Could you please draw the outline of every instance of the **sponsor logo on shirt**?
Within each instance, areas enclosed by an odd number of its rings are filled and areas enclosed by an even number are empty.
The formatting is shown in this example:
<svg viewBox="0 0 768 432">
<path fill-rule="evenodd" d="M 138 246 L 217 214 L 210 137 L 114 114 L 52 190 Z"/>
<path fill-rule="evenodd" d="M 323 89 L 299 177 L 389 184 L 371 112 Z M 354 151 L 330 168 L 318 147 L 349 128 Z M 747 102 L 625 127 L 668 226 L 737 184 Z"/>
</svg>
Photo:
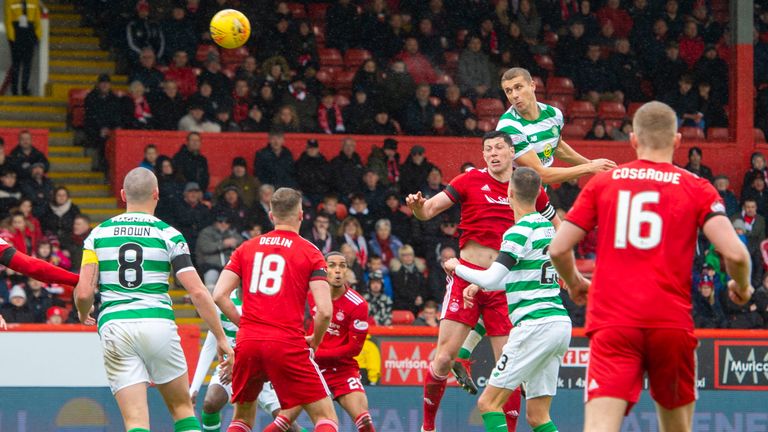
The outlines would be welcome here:
<svg viewBox="0 0 768 432">
<path fill-rule="evenodd" d="M 710 209 L 711 207 L 712 212 L 719 213 L 725 213 L 726 211 L 725 207 L 723 203 L 719 201 L 715 201 L 711 206 Z"/>
<path fill-rule="evenodd" d="M 492 198 L 487 195 L 484 194 L 484 196 L 489 203 L 493 204 L 497 204 L 507 206 L 509 205 L 509 201 L 507 197 L 498 196 L 497 198 Z"/>
<path fill-rule="evenodd" d="M 357 330 L 361 331 L 365 331 L 368 329 L 369 325 L 367 321 L 361 320 L 354 320 L 353 325 L 353 327 Z"/>
<path fill-rule="evenodd" d="M 490 192 L 491 190 L 491 189 L 488 184 L 486 184 L 480 189 L 485 192 Z"/>
</svg>

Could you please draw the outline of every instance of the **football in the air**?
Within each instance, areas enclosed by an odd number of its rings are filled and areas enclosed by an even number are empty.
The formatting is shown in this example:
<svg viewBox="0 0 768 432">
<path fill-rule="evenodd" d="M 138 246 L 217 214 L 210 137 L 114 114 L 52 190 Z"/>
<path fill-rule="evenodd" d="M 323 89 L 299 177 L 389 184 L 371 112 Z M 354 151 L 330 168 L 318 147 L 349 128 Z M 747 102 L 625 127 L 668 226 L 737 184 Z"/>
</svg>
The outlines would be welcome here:
<svg viewBox="0 0 768 432">
<path fill-rule="evenodd" d="M 249 37 L 251 30 L 250 23 L 247 17 L 239 11 L 232 9 L 225 9 L 215 14 L 211 20 L 210 25 L 210 30 L 211 36 L 215 43 L 224 48 L 231 49 L 237 48 L 245 44 Z"/>
</svg>

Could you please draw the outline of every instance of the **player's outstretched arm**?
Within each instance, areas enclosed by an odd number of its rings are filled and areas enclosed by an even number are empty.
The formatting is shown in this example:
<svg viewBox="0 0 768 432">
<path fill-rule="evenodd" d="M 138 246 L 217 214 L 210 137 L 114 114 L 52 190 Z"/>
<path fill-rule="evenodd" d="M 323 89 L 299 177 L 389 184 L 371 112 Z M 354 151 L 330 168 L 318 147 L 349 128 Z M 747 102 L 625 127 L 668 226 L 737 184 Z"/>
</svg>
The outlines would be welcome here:
<svg viewBox="0 0 768 432">
<path fill-rule="evenodd" d="M 95 320 L 90 315 L 93 310 L 95 292 L 97 288 L 99 275 L 98 262 L 89 260 L 95 259 L 94 251 L 84 250 L 84 256 L 83 265 L 81 265 L 80 276 L 79 280 L 76 285 L 74 292 L 75 305 L 78 312 L 79 319 L 82 324 L 91 325 L 95 324 Z"/>
<path fill-rule="evenodd" d="M 591 161 L 579 153 L 568 144 L 561 138 L 555 150 L 554 154 L 556 159 L 561 160 L 572 165 L 581 165 L 589 163 Z"/>
<path fill-rule="evenodd" d="M 748 302 L 754 290 L 751 284 L 751 259 L 747 249 L 736 234 L 731 223 L 725 215 L 718 215 L 710 218 L 703 226 L 704 233 L 724 259 L 727 272 L 732 279 L 728 286 L 730 299 L 741 306 Z"/>
<path fill-rule="evenodd" d="M 549 252 L 551 261 L 560 277 L 564 280 L 570 296 L 574 302 L 580 305 L 585 303 L 589 282 L 576 268 L 573 249 L 586 235 L 585 231 L 572 223 L 565 221 L 561 225 L 550 245 Z"/>
<path fill-rule="evenodd" d="M 516 260 L 504 252 L 500 252 L 496 260 L 492 263 L 490 267 L 484 270 L 474 269 L 459 263 L 459 261 L 455 258 L 450 259 L 444 263 L 446 271 L 453 271 L 461 278 L 469 282 L 477 285 L 488 291 L 498 291 L 506 289 L 501 282 L 510 269 L 516 264 Z"/>
<path fill-rule="evenodd" d="M 231 364 L 233 356 L 233 351 L 226 337 L 215 305 L 213 299 L 198 274 L 193 267 L 185 267 L 176 272 L 176 280 L 187 290 L 193 303 L 197 310 L 200 317 L 204 320 L 215 337 L 217 342 L 217 349 L 222 365 L 222 369 L 226 370 Z"/>
<path fill-rule="evenodd" d="M 309 283 L 310 291 L 313 297 L 316 307 L 316 312 L 314 318 L 314 333 L 309 337 L 308 342 L 314 350 L 319 346 L 328 327 L 332 316 L 333 308 L 330 291 L 330 286 L 326 280 L 314 280 Z"/>
<path fill-rule="evenodd" d="M 533 152 L 527 152 L 515 160 L 518 165 L 532 168 L 539 174 L 544 184 L 558 184 L 573 179 L 579 178 L 585 175 L 606 171 L 615 168 L 616 164 L 612 161 L 605 159 L 597 159 L 584 164 L 568 167 L 544 167 L 537 155 Z"/>
<path fill-rule="evenodd" d="M 216 340 L 214 335 L 209 331 L 202 347 L 195 371 L 192 383 L 190 385 L 189 393 L 194 403 L 195 398 L 204 381 L 210 366 L 216 356 Z"/>
<path fill-rule="evenodd" d="M 7 248 L 3 253 L 0 263 L 7 266 L 14 271 L 48 284 L 61 284 L 71 286 L 77 285 L 79 277 L 75 274 L 42 260 L 27 255 L 17 251 L 13 248 Z"/>
<path fill-rule="evenodd" d="M 429 199 L 424 198 L 421 192 L 418 192 L 414 194 L 409 194 L 406 198 L 406 203 L 413 213 L 416 218 L 423 221 L 428 220 L 438 215 L 452 206 L 453 202 L 446 193 L 442 192 Z"/>
</svg>

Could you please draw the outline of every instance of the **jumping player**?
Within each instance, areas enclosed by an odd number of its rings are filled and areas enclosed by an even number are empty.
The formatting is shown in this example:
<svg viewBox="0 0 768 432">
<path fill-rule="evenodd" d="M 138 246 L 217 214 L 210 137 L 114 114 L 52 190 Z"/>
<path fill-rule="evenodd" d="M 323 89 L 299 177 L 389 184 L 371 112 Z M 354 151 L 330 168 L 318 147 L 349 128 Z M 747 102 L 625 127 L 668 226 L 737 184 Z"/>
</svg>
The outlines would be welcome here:
<svg viewBox="0 0 768 432">
<path fill-rule="evenodd" d="M 559 366 L 570 342 L 571 322 L 559 296 L 560 288 L 547 251 L 556 230 L 550 222 L 534 210 L 541 183 L 539 175 L 532 168 L 522 167 L 514 171 L 509 190 L 509 201 L 515 215 L 515 225 L 505 232 L 497 259 L 489 269 L 481 271 L 462 265 L 454 258 L 445 263 L 446 271 L 452 271 L 473 284 L 464 290 L 465 303 L 473 304 L 479 289 L 505 291 L 509 310 L 509 318 L 515 327 L 492 373 L 487 386 L 478 401 L 486 432 L 507 431 L 502 406 L 514 389 L 524 383 L 526 391 L 526 419 L 534 432 L 557 432 L 549 414 L 552 398 L 556 394 Z"/>
<path fill-rule="evenodd" d="M 514 214 L 509 207 L 507 195 L 507 185 L 513 171 L 514 148 L 510 136 L 504 132 L 492 131 L 483 136 L 483 157 L 486 163 L 486 169 L 472 169 L 454 178 L 444 191 L 427 200 L 419 193 L 408 195 L 406 202 L 418 219 L 425 220 L 433 218 L 456 203 L 461 203 L 461 218 L 460 257 L 462 263 L 476 269 L 487 269 L 497 257 L 504 230 L 514 224 Z M 435 417 L 445 390 L 447 377 L 454 359 L 462 343 L 482 313 L 485 318 L 485 322 L 497 360 L 511 327 L 507 314 L 506 300 L 502 292 L 480 293 L 475 304 L 469 308 L 463 308 L 463 291 L 469 284 L 458 276 L 449 281 L 443 305 L 436 354 L 426 378 L 424 390 L 424 417 L 422 429 L 427 432 L 435 430 Z M 546 193 L 542 190 L 536 204 L 536 209 L 557 226 L 559 222 L 554 209 L 549 203 Z M 510 430 L 514 430 L 520 405 L 518 390 L 505 408 L 510 424 Z"/>
<path fill-rule="evenodd" d="M 174 420 L 174 431 L 201 431 L 188 392 L 187 369 L 168 292 L 170 272 L 187 290 L 200 315 L 216 337 L 217 349 L 225 371 L 229 370 L 233 352 L 223 331 L 213 300 L 194 268 L 185 239 L 177 230 L 153 216 L 159 197 L 157 179 L 151 170 L 136 168 L 126 174 L 121 195 L 127 206 L 127 211 L 100 224 L 85 240 L 80 278 L 75 290 L 75 300 L 80 321 L 85 324 L 95 324 L 91 314 L 96 288 L 100 291 L 103 301 L 98 323 L 108 381 L 120 409 L 127 432 L 149 432 L 149 416 L 146 388 L 150 381 L 157 386 Z"/>
<path fill-rule="evenodd" d="M 327 386 L 313 358 L 313 351 L 320 343 L 329 325 L 332 309 L 330 290 L 326 279 L 325 260 L 316 247 L 298 235 L 303 216 L 301 208 L 302 193 L 290 188 L 281 188 L 274 192 L 270 204 L 270 217 L 276 228 L 269 233 L 249 240 L 236 249 L 219 278 L 214 291 L 214 297 L 223 314 L 239 328 L 235 349 L 236 353 L 232 381 L 235 414 L 227 432 L 250 432 L 255 413 L 257 397 L 266 381 L 272 382 L 282 408 L 287 409 L 299 406 L 306 410 L 314 424 L 316 432 L 334 432 L 338 430 L 336 416 Z M 305 337 L 303 326 L 304 308 L 310 290 L 315 303 L 314 334 Z M 243 294 L 242 317 L 230 298 L 232 292 L 242 281 Z M 263 431 L 273 432 L 286 430 L 290 423 L 281 415 Z"/>
<path fill-rule="evenodd" d="M 585 432 L 614 432 L 620 430 L 623 417 L 639 399 L 644 373 L 648 374 L 651 395 L 655 401 L 661 431 L 691 431 L 696 396 L 696 339 L 693 333 L 691 290 L 691 267 L 696 245 L 697 231 L 701 229 L 725 260 L 727 272 L 733 279 L 728 283 L 729 297 L 738 304 L 745 304 L 754 290 L 750 285 L 750 257 L 725 214 L 725 207 L 717 191 L 708 181 L 672 164 L 674 151 L 681 145 L 675 112 L 661 102 L 649 102 L 635 113 L 630 141 L 638 159 L 596 176 L 583 189 L 550 247 L 551 259 L 574 301 L 582 304 L 588 299 L 586 331 L 590 341 L 590 354 L 586 381 Z M 592 284 L 576 270 L 572 249 L 595 226 L 599 226 L 597 266 Z"/>
<path fill-rule="evenodd" d="M 0 265 L 7 267 L 16 272 L 48 284 L 59 284 L 71 286 L 76 286 L 79 278 L 78 275 L 69 272 L 59 267 L 42 260 L 27 255 L 17 250 L 10 244 L 0 237 Z M 0 317 L 0 329 L 7 329 L 7 325 L 1 314 Z"/>
</svg>

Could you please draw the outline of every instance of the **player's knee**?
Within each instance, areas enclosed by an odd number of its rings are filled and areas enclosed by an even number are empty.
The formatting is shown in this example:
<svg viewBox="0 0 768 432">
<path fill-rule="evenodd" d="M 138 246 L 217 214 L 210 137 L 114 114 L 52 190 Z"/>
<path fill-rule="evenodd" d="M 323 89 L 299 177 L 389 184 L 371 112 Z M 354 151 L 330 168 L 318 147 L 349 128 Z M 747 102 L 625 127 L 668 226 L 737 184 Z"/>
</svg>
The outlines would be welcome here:
<svg viewBox="0 0 768 432">
<path fill-rule="evenodd" d="M 526 409 L 526 422 L 532 427 L 530 428 L 535 428 L 541 425 L 548 423 L 550 420 L 548 413 L 544 412 L 540 412 L 533 410 L 533 411 Z"/>
<path fill-rule="evenodd" d="M 444 350 L 440 350 L 442 351 L 437 352 L 432 362 L 434 371 L 441 374 L 449 370 L 453 360 L 453 358 L 449 353 Z"/>
<path fill-rule="evenodd" d="M 482 414 L 490 412 L 497 412 L 502 411 L 502 407 L 493 401 L 493 399 L 487 396 L 486 393 L 483 393 L 478 400 L 477 405 L 479 411 Z"/>
<path fill-rule="evenodd" d="M 210 414 L 211 414 L 215 413 L 219 411 L 221 407 L 214 401 L 206 398 L 203 403 L 203 412 Z"/>
</svg>

